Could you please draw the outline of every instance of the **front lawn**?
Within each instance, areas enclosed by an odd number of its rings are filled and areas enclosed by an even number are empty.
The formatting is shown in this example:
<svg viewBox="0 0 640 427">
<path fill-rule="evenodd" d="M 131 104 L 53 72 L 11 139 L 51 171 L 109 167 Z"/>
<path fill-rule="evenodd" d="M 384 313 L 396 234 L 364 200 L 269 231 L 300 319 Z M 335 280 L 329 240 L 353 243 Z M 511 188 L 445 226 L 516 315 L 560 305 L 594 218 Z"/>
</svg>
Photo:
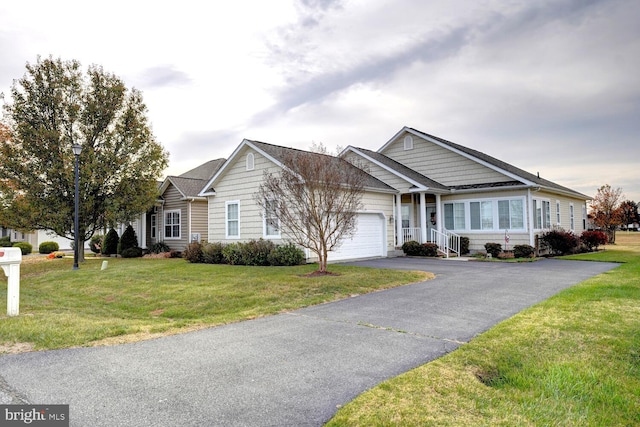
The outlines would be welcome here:
<svg viewBox="0 0 640 427">
<path fill-rule="evenodd" d="M 340 275 L 307 278 L 303 276 L 318 267 L 314 265 L 291 267 L 256 267 L 198 264 L 191 264 L 182 259 L 108 259 L 108 269 L 101 271 L 102 259 L 89 259 L 80 265 L 80 270 L 73 271 L 71 259 L 35 260 L 28 256 L 21 265 L 20 316 L 6 317 L 7 282 L 3 276 L 0 283 L 0 353 L 126 342 L 263 316 L 423 280 L 429 277 L 428 273 L 408 272 L 337 265 L 331 265 L 330 270 Z"/>
<path fill-rule="evenodd" d="M 385 382 L 363 394 L 341 409 L 327 425 L 332 426 L 623 426 L 640 425 L 640 233 L 619 233 L 616 245 L 597 253 L 578 255 L 569 258 L 585 260 L 624 262 L 620 267 L 585 281 L 505 321 L 446 356 Z"/>
</svg>

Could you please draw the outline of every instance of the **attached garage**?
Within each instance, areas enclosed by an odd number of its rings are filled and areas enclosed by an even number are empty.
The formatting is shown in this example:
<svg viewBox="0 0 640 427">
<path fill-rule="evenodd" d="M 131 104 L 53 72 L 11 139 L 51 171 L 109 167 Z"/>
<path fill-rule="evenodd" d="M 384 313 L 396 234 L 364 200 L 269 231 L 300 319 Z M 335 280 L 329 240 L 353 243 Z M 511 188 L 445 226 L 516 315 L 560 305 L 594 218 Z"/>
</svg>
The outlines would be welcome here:
<svg viewBox="0 0 640 427">
<path fill-rule="evenodd" d="M 386 240 L 385 217 L 380 213 L 359 213 L 357 222 L 356 231 L 351 239 L 345 240 L 339 248 L 335 251 L 329 252 L 328 257 L 328 262 L 354 259 L 380 257 L 386 257 Z"/>
</svg>

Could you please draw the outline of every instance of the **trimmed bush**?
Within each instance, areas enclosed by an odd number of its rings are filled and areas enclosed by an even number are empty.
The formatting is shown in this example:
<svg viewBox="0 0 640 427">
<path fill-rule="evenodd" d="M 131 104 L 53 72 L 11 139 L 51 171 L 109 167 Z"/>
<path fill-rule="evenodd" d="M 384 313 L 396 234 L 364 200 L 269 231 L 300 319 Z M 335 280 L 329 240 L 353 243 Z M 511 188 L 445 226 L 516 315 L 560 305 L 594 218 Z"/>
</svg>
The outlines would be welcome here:
<svg viewBox="0 0 640 427">
<path fill-rule="evenodd" d="M 49 241 L 45 242 L 42 242 L 39 246 L 39 253 L 42 254 L 49 254 L 53 252 L 55 252 L 59 250 L 59 246 L 57 242 Z"/>
<path fill-rule="evenodd" d="M 171 251 L 170 247 L 164 242 L 156 242 L 150 247 L 149 252 L 157 254 L 161 253 L 170 252 Z"/>
<path fill-rule="evenodd" d="M 460 239 L 460 254 L 463 255 L 468 254 L 470 251 L 469 252 L 470 238 L 461 236 Z"/>
<path fill-rule="evenodd" d="M 544 246 L 550 250 L 553 255 L 560 255 L 569 254 L 575 251 L 579 245 L 579 241 L 578 237 L 570 231 L 566 231 L 559 228 L 543 233 L 540 239 Z"/>
<path fill-rule="evenodd" d="M 121 254 L 122 258 L 133 258 L 142 257 L 143 253 L 143 252 L 142 248 L 135 246 L 137 247 L 132 247 L 122 250 Z"/>
<path fill-rule="evenodd" d="M 219 242 L 207 243 L 202 246 L 202 254 L 204 263 L 213 264 L 222 264 L 227 263 L 223 254 L 224 244 Z"/>
<path fill-rule="evenodd" d="M 20 248 L 21 250 L 22 255 L 27 255 L 32 253 L 33 246 L 30 243 L 26 242 L 16 242 L 11 246 Z"/>
<path fill-rule="evenodd" d="M 268 258 L 271 252 L 275 249 L 275 245 L 272 241 L 261 239 L 257 240 L 252 240 L 241 245 L 243 261 L 243 265 L 260 266 L 268 266 L 269 264 Z"/>
<path fill-rule="evenodd" d="M 119 237 L 115 229 L 111 228 L 104 238 L 104 242 L 102 246 L 102 254 L 107 255 L 117 254 L 119 239 Z"/>
<path fill-rule="evenodd" d="M 600 245 L 605 245 L 608 240 L 606 233 L 599 231 L 592 231 L 584 230 L 580 237 L 580 240 L 587 248 L 590 252 L 595 250 L 597 251 Z"/>
<path fill-rule="evenodd" d="M 410 241 L 403 243 L 402 248 L 403 251 L 406 255 L 411 256 L 419 256 L 421 252 L 420 244 L 416 241 Z"/>
<path fill-rule="evenodd" d="M 304 263 L 306 259 L 304 251 L 302 250 L 292 243 L 288 243 L 288 244 L 276 246 L 271 252 L 268 257 L 269 264 L 275 266 L 289 266 L 300 265 Z"/>
<path fill-rule="evenodd" d="M 497 258 L 502 251 L 502 245 L 499 243 L 495 243 L 489 242 L 484 245 L 487 254 L 490 254 L 493 258 Z"/>
<path fill-rule="evenodd" d="M 13 245 L 13 243 L 11 241 L 9 236 L 5 236 L 5 237 L 0 238 L 0 247 L 12 247 Z"/>
<path fill-rule="evenodd" d="M 233 265 L 243 265 L 243 253 L 241 245 L 238 243 L 232 243 L 225 246 L 222 250 L 223 255 L 226 263 Z"/>
<path fill-rule="evenodd" d="M 188 244 L 184 251 L 182 255 L 184 259 L 192 263 L 203 263 L 204 261 L 202 246 L 204 246 L 198 242 L 194 242 L 189 244 Z"/>
<path fill-rule="evenodd" d="M 126 228 L 121 237 L 118 246 L 118 253 L 121 254 L 124 250 L 137 247 L 138 245 L 137 236 L 131 224 L 129 224 Z"/>
<path fill-rule="evenodd" d="M 438 255 L 437 250 L 438 249 L 437 244 L 433 243 L 427 243 L 421 244 L 416 241 L 411 241 L 403 243 L 402 248 L 404 253 L 409 256 L 420 256 L 435 257 Z"/>
<path fill-rule="evenodd" d="M 534 247 L 524 244 L 522 245 L 515 245 L 513 251 L 515 258 L 529 258 L 533 256 L 535 251 Z"/>
<path fill-rule="evenodd" d="M 96 235 L 92 236 L 89 242 L 89 247 L 92 252 L 96 254 L 100 253 L 103 245 L 104 237 L 103 235 Z"/>
</svg>

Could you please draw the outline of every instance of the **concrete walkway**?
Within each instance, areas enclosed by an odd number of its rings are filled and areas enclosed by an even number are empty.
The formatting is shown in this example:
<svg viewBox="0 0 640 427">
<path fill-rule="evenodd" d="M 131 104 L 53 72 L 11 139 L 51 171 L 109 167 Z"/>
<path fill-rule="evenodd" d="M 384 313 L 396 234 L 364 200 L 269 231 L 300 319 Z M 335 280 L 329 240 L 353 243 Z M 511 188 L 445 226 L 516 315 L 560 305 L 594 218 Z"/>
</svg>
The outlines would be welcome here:
<svg viewBox="0 0 640 427">
<path fill-rule="evenodd" d="M 519 264 L 463 262 L 409 258 L 395 258 L 360 262 L 355 265 L 402 269 L 420 269 L 436 273 L 436 279 L 279 315 L 138 343 L 110 347 L 73 349 L 0 356 L 0 403 L 70 404 L 71 426 L 155 426 L 319 426 L 331 418 L 337 409 L 364 391 L 387 379 L 446 354 L 502 320 L 585 279 L 613 268 L 618 264 L 553 260 Z"/>
</svg>

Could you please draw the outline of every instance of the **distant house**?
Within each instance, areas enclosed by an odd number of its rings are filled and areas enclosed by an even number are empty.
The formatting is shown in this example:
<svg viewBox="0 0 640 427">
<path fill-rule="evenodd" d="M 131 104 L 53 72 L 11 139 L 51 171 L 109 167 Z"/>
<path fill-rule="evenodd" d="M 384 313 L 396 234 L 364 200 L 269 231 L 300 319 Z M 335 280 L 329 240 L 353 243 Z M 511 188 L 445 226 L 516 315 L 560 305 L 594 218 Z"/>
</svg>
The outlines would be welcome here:
<svg viewBox="0 0 640 427">
<path fill-rule="evenodd" d="M 214 159 L 178 176 L 168 176 L 161 184 L 159 188 L 159 198 L 154 206 L 133 225 L 142 248 L 150 248 L 154 243 L 163 242 L 173 250 L 182 251 L 191 242 L 206 239 L 208 233 L 207 210 L 207 198 L 198 195 L 208 181 L 224 163 L 226 159 Z"/>
<path fill-rule="evenodd" d="M 367 185 L 355 235 L 329 256 L 332 261 L 398 254 L 403 243 L 410 240 L 438 243 L 443 252 L 456 251 L 460 236 L 469 237 L 471 250 L 480 251 L 488 241 L 510 246 L 518 244 L 535 244 L 536 235 L 557 226 L 580 233 L 586 228 L 586 202 L 589 197 L 482 153 L 405 126 L 377 151 L 349 146 L 341 154 L 342 158 L 364 165 L 371 178 Z M 266 171 L 275 171 L 283 166 L 282 155 L 290 148 L 244 139 L 224 164 L 207 182 L 197 196 L 208 200 L 208 232 L 206 238 L 210 241 L 232 242 L 263 238 L 279 242 L 286 240 L 279 227 L 269 221 L 253 199 Z M 164 213 L 168 210 L 165 200 Z"/>
</svg>

